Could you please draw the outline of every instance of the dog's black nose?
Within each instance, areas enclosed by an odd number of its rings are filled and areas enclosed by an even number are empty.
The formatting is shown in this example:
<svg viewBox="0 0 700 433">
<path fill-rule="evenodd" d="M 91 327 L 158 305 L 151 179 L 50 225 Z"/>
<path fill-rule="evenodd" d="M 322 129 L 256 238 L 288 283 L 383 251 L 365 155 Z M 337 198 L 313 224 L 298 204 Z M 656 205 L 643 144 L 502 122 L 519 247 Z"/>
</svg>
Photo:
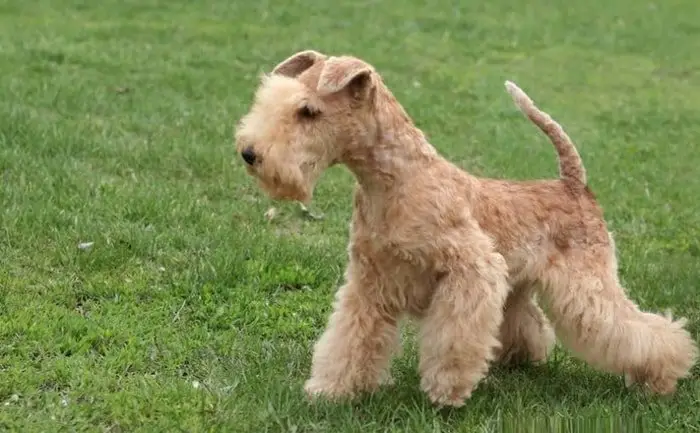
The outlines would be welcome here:
<svg viewBox="0 0 700 433">
<path fill-rule="evenodd" d="M 248 147 L 242 151 L 241 154 L 242 159 L 249 165 L 253 165 L 254 164 L 256 160 L 256 156 L 252 148 Z"/>
</svg>

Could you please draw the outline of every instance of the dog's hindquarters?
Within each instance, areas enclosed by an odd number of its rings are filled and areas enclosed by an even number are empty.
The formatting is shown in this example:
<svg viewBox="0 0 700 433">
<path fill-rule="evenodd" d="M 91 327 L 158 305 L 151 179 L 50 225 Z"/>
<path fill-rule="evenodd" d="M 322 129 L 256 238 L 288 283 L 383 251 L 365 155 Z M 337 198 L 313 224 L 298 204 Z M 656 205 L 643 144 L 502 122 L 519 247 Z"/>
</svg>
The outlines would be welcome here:
<svg viewBox="0 0 700 433">
<path fill-rule="evenodd" d="M 547 135 L 552 142 L 558 154 L 560 176 L 563 181 L 581 186 L 586 186 L 587 182 L 585 169 L 579 154 L 575 146 L 570 138 L 563 129 L 560 124 L 551 118 L 551 116 L 539 109 L 528 95 L 514 83 L 510 81 L 506 81 L 505 86 L 518 108 L 541 130 Z"/>
<path fill-rule="evenodd" d="M 678 379 L 688 375 L 698 356 L 697 346 L 684 326 L 685 321 L 641 311 L 634 302 L 627 297 L 617 278 L 617 267 L 612 239 L 609 245 L 596 247 L 567 256 L 564 262 L 550 268 L 544 276 L 542 289 L 558 336 L 574 353 L 593 366 L 612 373 L 624 374 L 628 386 L 634 383 L 646 384 L 654 392 L 662 394 L 674 393 Z"/>
<path fill-rule="evenodd" d="M 551 324 L 533 296 L 536 290 L 536 285 L 525 283 L 515 285 L 509 294 L 504 307 L 504 318 L 500 330 L 500 338 L 501 346 L 497 351 L 497 361 L 502 364 L 518 364 L 527 362 L 538 363 L 545 362 L 552 350 L 556 342 L 554 330 Z"/>
</svg>

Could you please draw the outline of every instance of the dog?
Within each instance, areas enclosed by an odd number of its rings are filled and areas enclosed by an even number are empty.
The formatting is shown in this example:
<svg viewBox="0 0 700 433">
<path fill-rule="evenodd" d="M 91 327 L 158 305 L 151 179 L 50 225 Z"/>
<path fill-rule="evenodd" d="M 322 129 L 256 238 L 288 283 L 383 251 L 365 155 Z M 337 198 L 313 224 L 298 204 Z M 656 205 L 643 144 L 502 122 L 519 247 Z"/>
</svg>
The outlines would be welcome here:
<svg viewBox="0 0 700 433">
<path fill-rule="evenodd" d="M 240 119 L 235 132 L 236 148 L 247 170 L 272 199 L 309 202 L 322 171 L 342 163 L 356 178 L 345 281 L 336 293 L 327 327 L 314 346 L 311 373 L 303 388 L 310 397 L 349 398 L 391 382 L 389 363 L 399 344 L 398 326 L 405 315 L 418 321 L 420 387 L 435 405 L 461 407 L 486 375 L 492 362 L 545 362 L 555 343 L 555 334 L 574 354 L 595 368 L 624 376 L 628 386 L 638 383 L 659 394 L 674 393 L 679 379 L 687 377 L 698 356 L 697 346 L 681 320 L 640 310 L 620 285 L 614 240 L 607 229 L 602 210 L 587 184 L 586 172 L 573 142 L 560 125 L 538 107 L 514 82 L 504 84 L 519 109 L 551 139 L 559 158 L 559 179 L 524 181 L 476 178 L 442 157 L 413 122 L 372 65 L 352 55 L 328 56 L 312 49 L 296 53 L 276 66 L 271 73 L 263 75 L 249 112 Z"/>
</svg>

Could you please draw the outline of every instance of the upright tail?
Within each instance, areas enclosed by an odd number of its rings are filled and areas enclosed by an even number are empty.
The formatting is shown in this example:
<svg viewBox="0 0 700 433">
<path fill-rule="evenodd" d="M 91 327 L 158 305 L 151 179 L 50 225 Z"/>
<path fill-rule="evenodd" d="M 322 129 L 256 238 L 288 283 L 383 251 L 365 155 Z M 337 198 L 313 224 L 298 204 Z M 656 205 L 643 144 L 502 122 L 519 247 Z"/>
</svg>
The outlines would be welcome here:
<svg viewBox="0 0 700 433">
<path fill-rule="evenodd" d="M 526 93 L 522 90 L 514 83 L 510 81 L 506 81 L 505 86 L 507 90 L 520 110 L 540 129 L 547 135 L 552 142 L 558 154 L 560 178 L 567 183 L 576 184 L 584 187 L 587 183 L 586 174 L 584 166 L 575 146 L 560 124 L 555 121 L 546 113 L 540 110 Z"/>
</svg>

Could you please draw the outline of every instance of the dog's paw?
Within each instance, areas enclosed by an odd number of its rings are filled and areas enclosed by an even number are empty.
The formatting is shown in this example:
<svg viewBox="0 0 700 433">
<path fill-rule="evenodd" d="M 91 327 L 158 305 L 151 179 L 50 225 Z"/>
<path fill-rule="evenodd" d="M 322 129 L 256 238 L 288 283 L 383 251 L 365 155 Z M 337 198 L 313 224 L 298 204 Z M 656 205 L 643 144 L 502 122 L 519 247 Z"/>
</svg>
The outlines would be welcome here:
<svg viewBox="0 0 700 433">
<path fill-rule="evenodd" d="M 439 381 L 429 381 L 425 379 L 421 381 L 421 389 L 425 392 L 432 403 L 441 407 L 449 407 L 458 408 L 464 406 L 466 400 L 470 398 L 475 387 L 472 385 L 464 385 L 460 386 L 453 383 L 446 382 L 442 383 Z"/>
<path fill-rule="evenodd" d="M 637 388 L 650 393 L 665 396 L 675 393 L 677 386 L 677 379 L 663 376 L 659 377 L 655 377 L 645 376 L 641 374 L 634 374 L 627 372 L 624 376 L 624 383 L 627 388 Z"/>
<path fill-rule="evenodd" d="M 455 389 L 442 391 L 426 391 L 431 402 L 438 407 L 446 407 L 459 408 L 465 405 L 465 400 L 471 396 L 471 392 L 461 392 Z"/>
<path fill-rule="evenodd" d="M 332 401 L 337 401 L 343 399 L 350 399 L 354 398 L 355 394 L 352 390 L 347 389 L 332 383 L 324 382 L 313 378 L 306 381 L 304 388 L 304 392 L 309 399 L 313 401 L 320 399 Z"/>
</svg>

